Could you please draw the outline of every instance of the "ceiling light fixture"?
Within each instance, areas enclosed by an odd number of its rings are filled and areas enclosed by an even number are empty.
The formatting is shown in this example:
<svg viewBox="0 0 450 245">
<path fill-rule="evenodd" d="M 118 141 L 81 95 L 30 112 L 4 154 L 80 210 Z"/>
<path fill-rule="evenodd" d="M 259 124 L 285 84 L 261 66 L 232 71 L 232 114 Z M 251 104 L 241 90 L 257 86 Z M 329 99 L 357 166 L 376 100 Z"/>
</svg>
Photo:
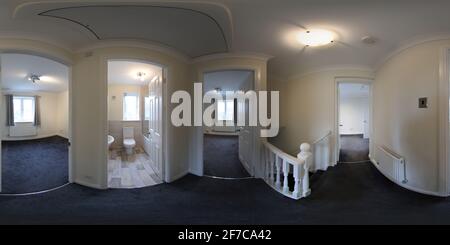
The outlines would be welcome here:
<svg viewBox="0 0 450 245">
<path fill-rule="evenodd" d="M 28 78 L 28 80 L 34 82 L 32 83 L 36 83 L 36 81 L 40 81 L 40 79 L 41 81 L 40 76 L 33 74 L 31 74 Z"/>
<path fill-rule="evenodd" d="M 146 73 L 142 72 L 138 72 L 137 74 L 137 78 L 141 81 L 144 81 L 146 76 Z"/>
<path fill-rule="evenodd" d="M 307 46 L 311 46 L 313 47 L 326 45 L 334 42 L 335 36 L 333 32 L 325 30 L 319 29 L 313 29 L 311 30 L 307 30 L 302 32 L 298 34 L 298 41 L 303 44 Z"/>
</svg>

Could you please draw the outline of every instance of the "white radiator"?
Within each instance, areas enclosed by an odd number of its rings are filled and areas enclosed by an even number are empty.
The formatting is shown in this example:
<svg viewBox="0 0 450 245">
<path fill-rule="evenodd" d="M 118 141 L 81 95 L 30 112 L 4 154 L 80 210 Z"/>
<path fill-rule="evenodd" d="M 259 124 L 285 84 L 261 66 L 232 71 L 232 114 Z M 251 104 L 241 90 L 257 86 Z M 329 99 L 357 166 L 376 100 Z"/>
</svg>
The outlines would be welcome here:
<svg viewBox="0 0 450 245">
<path fill-rule="evenodd" d="M 23 137 L 36 136 L 37 134 L 37 127 L 32 124 L 17 124 L 17 125 L 9 127 L 9 136 L 12 137 Z"/>
<path fill-rule="evenodd" d="M 390 177 L 394 180 L 401 183 L 405 184 L 407 183 L 406 170 L 406 164 L 404 158 L 387 148 L 382 146 L 377 146 L 375 149 L 374 159 L 375 159 L 377 165 L 381 172 Z"/>
</svg>

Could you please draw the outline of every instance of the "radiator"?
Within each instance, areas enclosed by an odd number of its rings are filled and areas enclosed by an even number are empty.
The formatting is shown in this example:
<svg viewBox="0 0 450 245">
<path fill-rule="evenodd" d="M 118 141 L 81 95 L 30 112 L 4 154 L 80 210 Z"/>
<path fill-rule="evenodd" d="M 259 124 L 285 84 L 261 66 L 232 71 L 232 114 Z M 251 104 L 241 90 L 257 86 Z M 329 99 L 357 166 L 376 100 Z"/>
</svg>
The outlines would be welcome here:
<svg viewBox="0 0 450 245">
<path fill-rule="evenodd" d="M 407 183 L 406 170 L 406 164 L 404 158 L 399 155 L 391 150 L 383 146 L 376 146 L 375 151 L 374 158 L 381 172 L 387 175 L 396 181 L 405 184 Z"/>
<path fill-rule="evenodd" d="M 37 127 L 31 124 L 18 124 L 15 126 L 10 126 L 9 129 L 9 136 L 12 137 L 19 137 L 36 136 L 37 134 Z"/>
</svg>

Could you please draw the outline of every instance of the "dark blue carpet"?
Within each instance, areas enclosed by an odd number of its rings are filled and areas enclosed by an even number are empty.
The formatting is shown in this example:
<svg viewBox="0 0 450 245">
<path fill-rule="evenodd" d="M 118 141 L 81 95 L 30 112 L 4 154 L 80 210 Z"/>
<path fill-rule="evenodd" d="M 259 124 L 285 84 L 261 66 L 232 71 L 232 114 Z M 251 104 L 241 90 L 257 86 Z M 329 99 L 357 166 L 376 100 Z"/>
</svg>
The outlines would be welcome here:
<svg viewBox="0 0 450 245">
<path fill-rule="evenodd" d="M 46 190 L 60 186 L 68 182 L 68 143 L 67 139 L 57 136 L 34 140 L 18 141 L 2 141 L 2 193 L 26 193 Z"/>
<path fill-rule="evenodd" d="M 296 201 L 287 198 L 274 191 L 260 179 L 234 180 L 220 180 L 189 175 L 173 183 L 131 190 L 96 190 L 74 184 L 52 192 L 35 196 L 17 197 L 0 197 L 0 224 L 450 224 L 450 199 L 422 195 L 408 191 L 392 183 L 379 173 L 370 162 L 360 164 L 341 164 L 326 171 L 314 174 L 311 179 L 312 194 L 307 198 Z"/>
<path fill-rule="evenodd" d="M 352 162 L 369 161 L 369 139 L 364 139 L 362 134 L 358 135 L 340 135 L 340 144 L 341 144 L 339 160 L 341 162 Z"/>
<path fill-rule="evenodd" d="M 238 136 L 228 136 L 204 134 L 204 145 L 203 149 L 204 163 L 204 175 L 220 177 L 235 178 L 245 178 L 250 176 L 240 161 L 239 157 L 238 146 Z"/>
</svg>

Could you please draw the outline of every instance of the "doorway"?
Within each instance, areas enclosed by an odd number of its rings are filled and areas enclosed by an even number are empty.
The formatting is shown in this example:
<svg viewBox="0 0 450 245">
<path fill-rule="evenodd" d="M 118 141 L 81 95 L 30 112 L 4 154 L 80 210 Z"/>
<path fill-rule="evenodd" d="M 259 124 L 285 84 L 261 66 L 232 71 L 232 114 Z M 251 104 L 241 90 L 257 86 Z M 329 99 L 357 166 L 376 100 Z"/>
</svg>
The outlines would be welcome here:
<svg viewBox="0 0 450 245">
<path fill-rule="evenodd" d="M 254 89 L 254 72 L 249 70 L 221 70 L 219 71 L 207 72 L 203 74 L 203 93 L 213 92 L 217 94 L 221 99 L 210 104 L 204 104 L 204 109 L 214 103 L 215 109 L 213 114 L 213 118 L 216 123 L 212 126 L 203 126 L 203 175 L 209 177 L 235 179 L 250 178 L 253 174 L 252 160 L 253 152 L 253 130 L 251 126 L 237 126 L 238 117 L 243 116 L 248 123 L 248 114 L 249 100 L 242 102 L 235 98 L 226 98 L 226 93 L 233 93 L 238 91 L 245 92 Z"/>
<path fill-rule="evenodd" d="M 40 193 L 56 189 L 68 184 L 70 177 L 70 84 L 70 67 L 50 59 L 39 56 L 19 53 L 2 53 L 0 56 L 2 69 L 1 74 L 1 86 L 2 92 L 1 103 L 2 123 L 1 121 L 2 137 L 1 150 L 2 154 L 1 165 L 1 195 L 22 195 Z"/>
<path fill-rule="evenodd" d="M 112 59 L 107 61 L 108 103 L 107 135 L 108 147 L 108 188 L 139 188 L 162 183 L 164 178 L 163 137 L 163 89 L 164 70 L 161 66 L 148 62 L 136 60 L 118 60 Z"/>
<path fill-rule="evenodd" d="M 337 138 L 338 154 L 337 156 L 338 162 L 344 163 L 369 162 L 370 148 L 371 126 L 371 83 L 364 81 L 344 81 L 337 82 Z"/>
</svg>

